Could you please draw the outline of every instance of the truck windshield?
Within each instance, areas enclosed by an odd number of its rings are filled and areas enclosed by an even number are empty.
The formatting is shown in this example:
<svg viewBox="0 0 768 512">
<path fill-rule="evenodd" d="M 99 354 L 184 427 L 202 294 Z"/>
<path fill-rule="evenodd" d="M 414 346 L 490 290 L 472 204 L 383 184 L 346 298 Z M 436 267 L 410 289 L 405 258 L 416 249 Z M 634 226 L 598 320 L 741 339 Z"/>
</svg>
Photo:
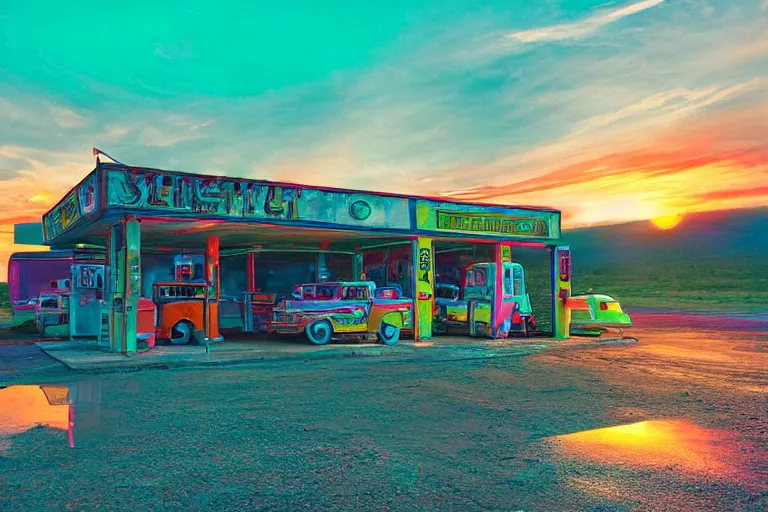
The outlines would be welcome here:
<svg viewBox="0 0 768 512">
<path fill-rule="evenodd" d="M 513 285 L 514 291 L 513 295 L 518 296 L 523 295 L 523 273 L 521 268 L 513 268 Z"/>
<path fill-rule="evenodd" d="M 504 271 L 503 287 L 504 285 L 503 293 L 508 296 L 513 294 L 512 276 L 512 272 L 510 268 L 505 268 Z"/>
<path fill-rule="evenodd" d="M 476 268 L 467 272 L 466 281 L 466 286 L 486 286 L 486 274 L 484 269 L 480 268 Z"/>
</svg>

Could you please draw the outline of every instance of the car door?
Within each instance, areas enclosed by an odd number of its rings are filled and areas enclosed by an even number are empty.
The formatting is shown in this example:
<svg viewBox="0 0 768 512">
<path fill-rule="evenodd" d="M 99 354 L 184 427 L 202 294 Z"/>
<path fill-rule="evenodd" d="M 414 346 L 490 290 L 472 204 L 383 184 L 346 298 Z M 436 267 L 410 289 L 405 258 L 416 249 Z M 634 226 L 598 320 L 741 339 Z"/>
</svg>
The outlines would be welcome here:
<svg viewBox="0 0 768 512">
<path fill-rule="evenodd" d="M 496 317 L 497 319 L 497 327 L 493 337 L 506 337 L 511 328 L 511 321 L 514 310 L 519 307 L 519 298 L 514 295 L 514 279 L 513 266 L 505 261 L 501 266 L 502 278 L 501 295 L 501 299 L 494 302 L 499 306 L 500 310 Z"/>
</svg>

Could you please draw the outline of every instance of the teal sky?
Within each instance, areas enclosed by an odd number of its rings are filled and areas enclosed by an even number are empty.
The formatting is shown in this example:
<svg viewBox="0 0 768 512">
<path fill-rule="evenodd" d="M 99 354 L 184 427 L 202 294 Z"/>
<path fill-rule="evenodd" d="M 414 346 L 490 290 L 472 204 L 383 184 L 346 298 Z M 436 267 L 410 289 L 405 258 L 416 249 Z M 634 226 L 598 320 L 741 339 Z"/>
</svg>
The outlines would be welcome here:
<svg viewBox="0 0 768 512">
<path fill-rule="evenodd" d="M 754 184 L 768 184 L 768 80 L 768 0 L 506 1 L 452 0 L 281 2 L 65 2 L 34 1 L 0 2 L 0 180 L 3 186 L 0 223 L 35 219 L 93 167 L 93 145 L 129 164 L 211 173 L 413 193 L 450 194 L 475 200 L 552 206 L 564 209 L 567 226 L 617 222 L 691 211 L 764 204 L 768 191 Z"/>
</svg>

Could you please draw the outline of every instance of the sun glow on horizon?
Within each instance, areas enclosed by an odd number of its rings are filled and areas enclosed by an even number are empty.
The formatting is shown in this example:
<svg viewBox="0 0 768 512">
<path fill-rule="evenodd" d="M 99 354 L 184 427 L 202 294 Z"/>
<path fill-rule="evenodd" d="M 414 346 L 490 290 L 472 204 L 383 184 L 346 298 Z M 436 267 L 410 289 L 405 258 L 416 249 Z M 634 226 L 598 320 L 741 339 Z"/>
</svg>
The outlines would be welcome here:
<svg viewBox="0 0 768 512">
<path fill-rule="evenodd" d="M 682 214 L 676 214 L 672 215 L 669 215 L 657 217 L 651 219 L 651 223 L 656 227 L 661 230 L 668 230 L 673 228 L 680 224 L 684 217 Z"/>
</svg>

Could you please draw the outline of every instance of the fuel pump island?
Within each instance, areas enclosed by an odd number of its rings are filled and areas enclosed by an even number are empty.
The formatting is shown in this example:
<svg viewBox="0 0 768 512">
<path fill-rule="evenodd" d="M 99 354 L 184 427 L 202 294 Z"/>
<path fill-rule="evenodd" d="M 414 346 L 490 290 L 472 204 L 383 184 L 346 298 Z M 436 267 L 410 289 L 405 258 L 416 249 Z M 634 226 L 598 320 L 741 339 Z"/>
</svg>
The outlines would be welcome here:
<svg viewBox="0 0 768 512">
<path fill-rule="evenodd" d="M 96 168 L 44 215 L 38 232 L 33 225 L 17 225 L 15 244 L 48 244 L 51 252 L 14 254 L 9 265 L 9 286 L 16 320 L 30 321 L 32 311 L 40 332 L 73 338 L 93 338 L 113 352 L 135 353 L 139 342 L 210 343 L 222 340 L 223 331 L 304 334 L 312 343 L 326 343 L 332 339 L 376 339 L 391 345 L 403 335 L 422 341 L 456 328 L 473 337 L 499 338 L 540 332 L 528 293 L 524 267 L 513 261 L 517 247 L 540 248 L 550 260 L 551 336 L 562 340 L 573 334 L 594 335 L 632 325 L 616 301 L 604 295 L 572 296 L 571 252 L 560 243 L 560 212 L 555 209 L 457 202 L 439 198 L 403 195 L 194 174 L 101 162 L 96 149 Z M 437 281 L 436 265 L 458 278 L 451 283 Z M 462 250 L 467 259 L 450 258 Z"/>
</svg>

